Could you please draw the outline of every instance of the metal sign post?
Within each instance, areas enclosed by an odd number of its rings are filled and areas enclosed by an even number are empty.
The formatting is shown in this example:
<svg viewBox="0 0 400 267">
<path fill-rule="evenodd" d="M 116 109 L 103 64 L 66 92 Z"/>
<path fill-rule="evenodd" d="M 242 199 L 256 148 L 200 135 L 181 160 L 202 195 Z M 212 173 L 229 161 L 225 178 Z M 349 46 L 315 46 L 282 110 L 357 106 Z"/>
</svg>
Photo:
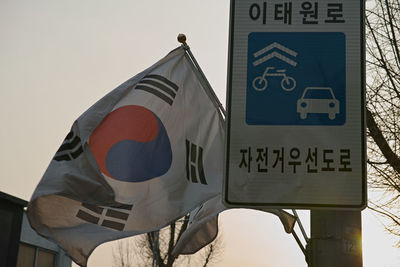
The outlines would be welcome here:
<svg viewBox="0 0 400 267">
<path fill-rule="evenodd" d="M 225 174 L 223 198 L 226 205 L 232 207 L 253 207 L 323 209 L 363 209 L 366 205 L 365 128 L 364 119 L 364 44 L 363 24 L 364 0 L 318 0 L 314 1 L 252 0 L 231 0 L 230 35 L 227 105 L 227 137 Z"/>
<path fill-rule="evenodd" d="M 335 267 L 339 266 L 344 267 L 361 267 L 362 265 L 361 221 L 361 211 L 319 211 L 313 210 L 311 213 L 311 239 L 309 247 L 309 252 L 310 252 L 308 260 L 309 267 Z"/>
</svg>

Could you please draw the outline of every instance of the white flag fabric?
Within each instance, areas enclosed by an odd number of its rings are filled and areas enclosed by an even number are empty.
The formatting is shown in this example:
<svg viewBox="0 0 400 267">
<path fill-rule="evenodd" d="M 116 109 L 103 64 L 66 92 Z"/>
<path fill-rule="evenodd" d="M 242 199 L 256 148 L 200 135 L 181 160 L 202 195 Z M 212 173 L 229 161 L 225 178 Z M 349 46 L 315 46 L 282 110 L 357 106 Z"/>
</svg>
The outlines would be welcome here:
<svg viewBox="0 0 400 267">
<path fill-rule="evenodd" d="M 227 209 L 222 203 L 221 198 L 221 193 L 215 197 L 209 200 L 202 205 L 195 209 L 190 213 L 188 227 L 183 233 L 177 242 L 172 252 L 172 255 L 177 256 L 181 254 L 185 255 L 189 254 L 193 254 L 213 241 L 217 237 L 218 231 L 218 214 Z"/>
<path fill-rule="evenodd" d="M 58 243 L 79 266 L 86 266 L 87 259 L 96 246 L 104 242 L 124 237 L 160 229 L 188 213 L 196 207 L 220 193 L 222 186 L 222 179 L 224 126 L 222 117 L 212 93 L 193 64 L 184 47 L 179 47 L 149 68 L 125 82 L 101 99 L 78 118 L 48 167 L 42 179 L 34 192 L 28 207 L 28 217 L 32 227 L 41 235 Z"/>
<path fill-rule="evenodd" d="M 278 216 L 284 228 L 285 232 L 289 234 L 293 232 L 294 227 L 297 220 L 297 217 L 281 209 L 258 209 L 261 211 L 272 213 Z"/>
<path fill-rule="evenodd" d="M 199 250 L 213 241 L 217 237 L 218 231 L 218 214 L 227 209 L 222 203 L 221 194 L 219 194 L 194 210 L 190 214 L 188 228 L 186 229 L 177 242 L 172 252 L 173 256 L 192 254 L 196 253 Z M 286 233 L 292 233 L 297 217 L 283 210 L 277 209 L 258 209 L 258 210 L 274 214 L 279 218 L 284 227 Z"/>
</svg>

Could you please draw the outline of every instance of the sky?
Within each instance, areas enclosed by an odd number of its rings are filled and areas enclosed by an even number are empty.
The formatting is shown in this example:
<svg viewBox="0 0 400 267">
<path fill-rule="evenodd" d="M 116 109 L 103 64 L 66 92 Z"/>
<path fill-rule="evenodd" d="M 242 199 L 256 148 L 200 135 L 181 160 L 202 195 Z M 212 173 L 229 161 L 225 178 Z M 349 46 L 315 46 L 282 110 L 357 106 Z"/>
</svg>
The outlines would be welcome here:
<svg viewBox="0 0 400 267">
<path fill-rule="evenodd" d="M 225 103 L 227 73 L 229 0 L 212 0 L 126 1 L 86 0 L 52 1 L 0 0 L 0 119 L 2 126 L 0 132 L 0 164 L 3 174 L 0 179 L 0 190 L 23 199 L 29 199 L 54 154 L 76 118 L 100 98 L 123 82 L 151 65 L 180 44 L 176 40 L 178 33 L 185 33 L 190 47 L 221 102 Z M 303 256 L 293 237 L 285 233 L 276 216 L 270 214 L 248 209 L 236 209 L 223 212 L 220 218 L 220 226 L 225 250 L 216 266 L 248 266 L 279 267 L 307 266 Z M 393 247 L 395 242 L 382 226 L 382 219 L 366 209 L 363 213 L 363 258 L 365 267 L 388 266 L 400 266 L 400 250 Z M 113 242 L 98 247 L 89 260 L 89 267 L 111 266 Z M 300 211 L 301 220 L 309 232 L 309 211 Z"/>
</svg>

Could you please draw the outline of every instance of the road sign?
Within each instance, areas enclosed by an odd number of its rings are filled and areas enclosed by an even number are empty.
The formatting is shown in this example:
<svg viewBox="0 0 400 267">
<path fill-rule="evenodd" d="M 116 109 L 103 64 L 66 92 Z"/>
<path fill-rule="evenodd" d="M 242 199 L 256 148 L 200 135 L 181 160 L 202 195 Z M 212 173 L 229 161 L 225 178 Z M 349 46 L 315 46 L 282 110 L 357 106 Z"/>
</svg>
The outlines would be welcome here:
<svg viewBox="0 0 400 267">
<path fill-rule="evenodd" d="M 365 130 L 364 119 L 364 81 L 363 0 L 278 1 L 231 0 L 231 11 L 228 86 L 227 149 L 224 186 L 224 201 L 228 206 L 292 208 L 342 208 L 363 209 L 366 204 Z"/>
</svg>

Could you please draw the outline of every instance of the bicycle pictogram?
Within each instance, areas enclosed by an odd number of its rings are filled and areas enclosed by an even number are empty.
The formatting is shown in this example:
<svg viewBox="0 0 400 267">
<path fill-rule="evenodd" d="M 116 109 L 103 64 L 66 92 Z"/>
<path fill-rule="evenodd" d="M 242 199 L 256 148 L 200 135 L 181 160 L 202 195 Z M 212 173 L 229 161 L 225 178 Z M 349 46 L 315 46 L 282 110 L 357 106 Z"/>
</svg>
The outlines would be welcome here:
<svg viewBox="0 0 400 267">
<path fill-rule="evenodd" d="M 276 68 L 274 67 L 267 67 L 264 72 L 261 76 L 257 76 L 252 82 L 252 85 L 255 90 L 259 91 L 263 91 L 268 88 L 268 81 L 267 77 L 282 77 L 280 84 L 282 90 L 289 91 L 293 91 L 296 86 L 296 80 L 292 77 L 286 75 L 286 69 L 278 69 L 274 72 L 270 72 Z"/>
</svg>

